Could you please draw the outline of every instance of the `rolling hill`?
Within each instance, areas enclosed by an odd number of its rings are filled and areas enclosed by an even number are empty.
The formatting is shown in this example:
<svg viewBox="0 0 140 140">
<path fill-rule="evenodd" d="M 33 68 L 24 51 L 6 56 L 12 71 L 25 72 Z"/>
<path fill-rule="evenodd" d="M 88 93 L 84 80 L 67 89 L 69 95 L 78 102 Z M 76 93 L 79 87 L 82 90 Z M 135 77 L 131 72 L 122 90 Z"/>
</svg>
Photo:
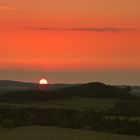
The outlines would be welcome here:
<svg viewBox="0 0 140 140">
<path fill-rule="evenodd" d="M 94 83 L 89 83 L 81 85 L 75 85 L 70 87 L 66 87 L 60 88 L 56 90 L 41 91 L 37 89 L 24 90 L 18 91 L 11 91 L 6 94 L 1 95 L 0 97 L 0 101 L 3 102 L 12 102 L 29 101 L 43 101 L 58 100 L 71 99 L 77 96 L 79 97 L 90 98 L 98 98 L 123 99 L 133 99 L 134 97 L 134 96 L 130 94 L 130 89 L 129 87 L 123 88 L 124 89 L 115 86 L 107 85 L 97 82 L 92 82 Z"/>
<path fill-rule="evenodd" d="M 0 94 L 3 93 L 5 93 L 13 91 L 14 93 L 14 91 L 18 91 L 33 90 L 37 90 L 39 86 L 37 83 L 29 83 L 16 81 L 4 80 L 0 80 Z M 61 84 L 57 83 L 59 84 L 55 83 L 57 84 L 49 84 L 47 85 L 47 89 L 45 90 L 49 91 L 56 90 L 63 88 L 70 87 L 76 85 L 80 85 L 78 84 L 65 84 L 61 83 L 63 84 L 59 83 Z"/>
</svg>

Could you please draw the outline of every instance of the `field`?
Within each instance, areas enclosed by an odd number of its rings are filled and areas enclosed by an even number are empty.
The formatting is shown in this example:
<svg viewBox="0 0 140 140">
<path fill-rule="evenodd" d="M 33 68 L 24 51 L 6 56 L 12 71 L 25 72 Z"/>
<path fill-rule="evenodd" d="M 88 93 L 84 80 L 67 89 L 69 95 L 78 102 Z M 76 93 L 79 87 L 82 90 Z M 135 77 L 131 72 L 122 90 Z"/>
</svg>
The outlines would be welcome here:
<svg viewBox="0 0 140 140">
<path fill-rule="evenodd" d="M 105 140 L 103 139 L 112 140 L 139 140 L 140 138 L 140 137 L 136 136 L 120 135 L 112 134 L 108 134 L 97 132 L 86 131 L 80 130 L 60 128 L 54 127 L 36 126 L 30 126 L 28 127 L 23 127 L 10 130 L 4 131 L 0 133 L 0 139 L 3 140 Z"/>
<path fill-rule="evenodd" d="M 97 110 L 106 110 L 113 107 L 114 103 L 119 102 L 117 101 L 121 101 L 117 99 L 111 99 L 95 98 L 87 98 L 75 97 L 72 99 L 59 100 L 55 100 L 44 102 L 37 102 L 21 103 L 0 103 L 0 106 L 13 106 L 21 108 L 23 107 L 27 107 L 44 108 L 70 108 L 84 110 L 88 110 L 92 109 Z"/>
</svg>

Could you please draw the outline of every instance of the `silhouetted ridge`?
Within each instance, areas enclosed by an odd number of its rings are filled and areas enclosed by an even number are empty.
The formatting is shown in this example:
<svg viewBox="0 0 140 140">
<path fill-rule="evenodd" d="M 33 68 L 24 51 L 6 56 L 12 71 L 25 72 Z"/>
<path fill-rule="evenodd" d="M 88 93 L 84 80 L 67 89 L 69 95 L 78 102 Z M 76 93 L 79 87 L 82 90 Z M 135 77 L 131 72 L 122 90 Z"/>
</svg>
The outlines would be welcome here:
<svg viewBox="0 0 140 140">
<path fill-rule="evenodd" d="M 29 86 L 33 86 L 37 84 L 31 83 L 22 82 L 16 81 L 4 80 L 0 80 L 0 87 L 4 86 L 8 86 L 6 87 L 11 86 L 24 86 L 28 85 Z"/>
<path fill-rule="evenodd" d="M 30 90 L 37 90 L 39 86 L 38 83 L 34 83 L 24 82 L 16 81 L 4 80 L 0 80 L 0 95 L 1 93 L 4 94 L 2 93 L 13 92 L 21 91 Z M 58 89 L 70 87 L 76 85 L 80 85 L 78 84 L 67 84 L 61 83 L 58 83 L 54 84 L 48 84 L 46 89 L 47 91 L 58 90 Z"/>
<path fill-rule="evenodd" d="M 104 84 L 99 82 L 92 82 L 94 83 L 89 83 L 81 85 L 76 85 L 72 87 L 65 88 L 53 91 L 45 91 L 33 90 L 23 91 L 11 92 L 4 95 L 0 96 L 0 100 L 3 101 L 20 101 L 22 100 L 27 101 L 31 100 L 32 101 L 44 101 L 56 99 L 62 99 L 60 100 L 66 99 L 70 99 L 76 96 L 83 97 L 88 97 L 92 98 L 96 97 L 101 98 L 111 98 L 128 99 L 133 98 L 133 96 L 129 93 L 130 89 L 130 86 L 129 88 L 127 87 L 123 89 L 115 86 L 107 85 Z"/>
<path fill-rule="evenodd" d="M 97 86 L 103 87 L 106 86 L 104 83 L 98 82 L 90 82 L 92 83 L 83 84 L 86 86 L 94 86 L 92 85 Z"/>
<path fill-rule="evenodd" d="M 77 86 L 61 89 L 57 91 L 58 93 L 65 94 L 73 96 L 77 96 L 92 97 L 106 97 L 115 98 L 130 97 L 131 95 L 127 89 L 127 88 L 122 89 L 118 87 L 109 85 L 106 85 L 102 83 L 98 82 L 91 82 L 93 83 L 89 83 Z"/>
</svg>

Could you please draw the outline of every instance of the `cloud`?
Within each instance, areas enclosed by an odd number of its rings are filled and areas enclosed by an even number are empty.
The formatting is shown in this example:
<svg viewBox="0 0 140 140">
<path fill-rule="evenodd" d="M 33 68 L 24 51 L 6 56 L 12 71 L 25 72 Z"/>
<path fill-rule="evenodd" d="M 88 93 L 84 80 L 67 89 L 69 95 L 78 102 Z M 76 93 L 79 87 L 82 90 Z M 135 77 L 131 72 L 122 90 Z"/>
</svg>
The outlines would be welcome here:
<svg viewBox="0 0 140 140">
<path fill-rule="evenodd" d="M 36 30 L 42 30 L 46 31 L 44 30 L 49 31 L 80 31 L 95 32 L 119 32 L 132 31 L 132 29 L 130 28 L 126 28 L 112 27 L 104 27 L 90 28 L 54 28 L 40 27 L 35 27 L 31 29 Z"/>
<path fill-rule="evenodd" d="M 15 10 L 16 8 L 15 7 L 5 6 L 0 6 L 0 10 Z"/>
</svg>

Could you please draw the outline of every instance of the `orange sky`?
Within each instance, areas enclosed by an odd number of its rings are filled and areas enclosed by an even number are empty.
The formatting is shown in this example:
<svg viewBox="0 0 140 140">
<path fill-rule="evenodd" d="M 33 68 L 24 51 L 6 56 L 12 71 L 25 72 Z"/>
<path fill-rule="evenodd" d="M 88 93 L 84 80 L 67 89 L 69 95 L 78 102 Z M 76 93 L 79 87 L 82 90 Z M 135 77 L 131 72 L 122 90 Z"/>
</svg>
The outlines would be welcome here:
<svg viewBox="0 0 140 140">
<path fill-rule="evenodd" d="M 47 71 L 55 71 L 59 73 L 59 71 L 71 72 L 83 72 L 90 73 L 96 71 L 117 71 L 130 72 L 134 74 L 138 71 L 140 71 L 140 29 L 140 7 L 139 9 L 140 1 L 138 0 L 97 0 L 53 0 L 49 1 L 45 0 L 1 0 L 0 3 L 0 69 L 13 70 L 18 70 Z M 24 81 L 31 81 L 33 80 L 28 78 Z M 16 77 L 11 79 L 21 80 Z M 95 80 L 99 80 L 97 76 Z M 56 81 L 62 80 L 58 78 Z M 140 81 L 132 83 L 140 83 Z"/>
</svg>

